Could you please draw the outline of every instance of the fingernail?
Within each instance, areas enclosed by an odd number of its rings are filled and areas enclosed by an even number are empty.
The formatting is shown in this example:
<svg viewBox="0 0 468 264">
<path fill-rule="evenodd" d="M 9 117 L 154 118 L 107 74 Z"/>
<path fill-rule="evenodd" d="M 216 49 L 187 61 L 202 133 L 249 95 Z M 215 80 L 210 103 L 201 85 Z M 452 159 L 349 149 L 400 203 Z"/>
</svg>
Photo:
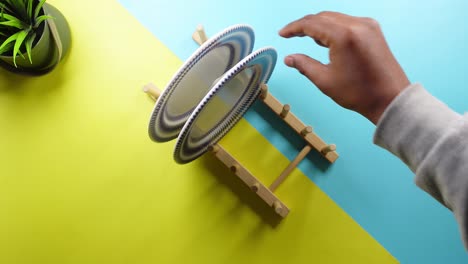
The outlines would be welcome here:
<svg viewBox="0 0 468 264">
<path fill-rule="evenodd" d="M 285 64 L 290 67 L 294 67 L 294 58 L 291 56 L 287 56 L 284 60 Z"/>
</svg>

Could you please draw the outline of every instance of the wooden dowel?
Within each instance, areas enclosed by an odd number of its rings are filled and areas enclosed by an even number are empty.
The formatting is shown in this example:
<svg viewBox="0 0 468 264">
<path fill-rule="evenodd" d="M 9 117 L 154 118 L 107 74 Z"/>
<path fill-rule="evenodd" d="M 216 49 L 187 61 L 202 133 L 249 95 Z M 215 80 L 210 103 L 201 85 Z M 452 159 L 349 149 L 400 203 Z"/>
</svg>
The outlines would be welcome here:
<svg viewBox="0 0 468 264">
<path fill-rule="evenodd" d="M 273 192 L 277 189 L 280 184 L 286 179 L 297 166 L 307 155 L 311 150 L 313 148 L 309 145 L 306 145 L 298 154 L 294 159 L 286 168 L 274 182 L 270 185 L 269 189 Z"/>
<path fill-rule="evenodd" d="M 300 136 L 306 136 L 308 134 L 313 132 L 313 128 L 310 126 L 305 127 L 303 130 L 302 130 L 300 134 L 302 135 Z"/>
<path fill-rule="evenodd" d="M 322 155 L 327 155 L 327 154 L 336 150 L 336 145 L 332 144 L 330 145 L 329 145 L 325 147 L 320 151 Z"/>
<path fill-rule="evenodd" d="M 289 104 L 285 104 L 283 107 L 281 113 L 280 111 L 280 116 L 281 118 L 285 118 L 288 114 L 290 112 L 290 108 L 291 108 Z"/>
<path fill-rule="evenodd" d="M 205 42 L 206 42 L 208 38 L 207 37 L 204 29 L 202 25 L 198 25 L 195 31 L 192 36 L 193 40 L 200 45 L 201 45 Z"/>
<path fill-rule="evenodd" d="M 273 206 L 272 206 L 277 214 L 281 215 L 283 211 L 283 207 L 282 207 L 280 202 L 277 201 L 273 203 Z"/>
<path fill-rule="evenodd" d="M 152 83 L 149 83 L 145 85 L 142 90 L 150 96 L 155 100 L 161 95 L 161 91 L 157 86 Z"/>
<path fill-rule="evenodd" d="M 216 153 L 219 149 L 220 148 L 216 145 L 213 145 L 208 147 L 208 151 L 210 151 L 214 153 Z"/>
</svg>

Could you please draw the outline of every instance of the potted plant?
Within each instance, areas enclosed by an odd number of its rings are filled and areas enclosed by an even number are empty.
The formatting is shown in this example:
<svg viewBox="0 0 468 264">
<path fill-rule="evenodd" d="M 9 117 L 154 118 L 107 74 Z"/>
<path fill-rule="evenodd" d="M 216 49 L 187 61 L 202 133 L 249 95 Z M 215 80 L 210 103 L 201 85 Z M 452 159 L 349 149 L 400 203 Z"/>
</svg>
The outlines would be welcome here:
<svg viewBox="0 0 468 264">
<path fill-rule="evenodd" d="M 62 59 L 67 52 L 70 46 L 70 32 L 68 24 L 65 18 L 56 8 L 45 2 L 47 0 L 1 0 L 0 5 L 0 65 L 11 71 L 29 74 L 43 74 L 48 72 L 54 68 Z"/>
</svg>

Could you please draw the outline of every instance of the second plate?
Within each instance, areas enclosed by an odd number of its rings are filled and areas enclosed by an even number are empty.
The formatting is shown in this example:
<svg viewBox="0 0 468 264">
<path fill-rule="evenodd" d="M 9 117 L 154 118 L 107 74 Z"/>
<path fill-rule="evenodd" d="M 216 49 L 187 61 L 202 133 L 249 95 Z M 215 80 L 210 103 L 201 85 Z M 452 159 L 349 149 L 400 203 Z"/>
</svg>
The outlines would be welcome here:
<svg viewBox="0 0 468 264">
<path fill-rule="evenodd" d="M 240 120 L 243 115 L 257 98 L 260 92 L 260 85 L 268 81 L 275 67 L 277 58 L 277 54 L 274 48 L 268 47 L 259 50 L 249 55 L 221 77 L 214 85 L 200 103 L 194 110 L 183 127 L 178 137 L 174 153 L 174 159 L 181 164 L 190 162 L 202 155 L 207 151 L 208 147 L 216 143 Z"/>
</svg>

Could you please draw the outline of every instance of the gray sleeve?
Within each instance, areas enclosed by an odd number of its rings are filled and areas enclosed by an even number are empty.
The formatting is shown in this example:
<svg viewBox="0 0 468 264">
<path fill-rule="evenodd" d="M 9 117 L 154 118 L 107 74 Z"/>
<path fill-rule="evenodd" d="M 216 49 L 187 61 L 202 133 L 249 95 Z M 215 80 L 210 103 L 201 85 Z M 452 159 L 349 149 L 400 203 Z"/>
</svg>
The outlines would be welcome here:
<svg viewBox="0 0 468 264">
<path fill-rule="evenodd" d="M 387 108 L 378 122 L 374 138 L 374 143 L 386 149 L 397 156 L 410 167 L 416 175 L 415 179 L 416 184 L 448 208 L 452 210 L 457 220 L 465 246 L 468 250 L 468 115 L 461 115 L 453 111 L 440 101 L 431 95 L 420 84 L 413 84 L 397 96 Z"/>
</svg>

